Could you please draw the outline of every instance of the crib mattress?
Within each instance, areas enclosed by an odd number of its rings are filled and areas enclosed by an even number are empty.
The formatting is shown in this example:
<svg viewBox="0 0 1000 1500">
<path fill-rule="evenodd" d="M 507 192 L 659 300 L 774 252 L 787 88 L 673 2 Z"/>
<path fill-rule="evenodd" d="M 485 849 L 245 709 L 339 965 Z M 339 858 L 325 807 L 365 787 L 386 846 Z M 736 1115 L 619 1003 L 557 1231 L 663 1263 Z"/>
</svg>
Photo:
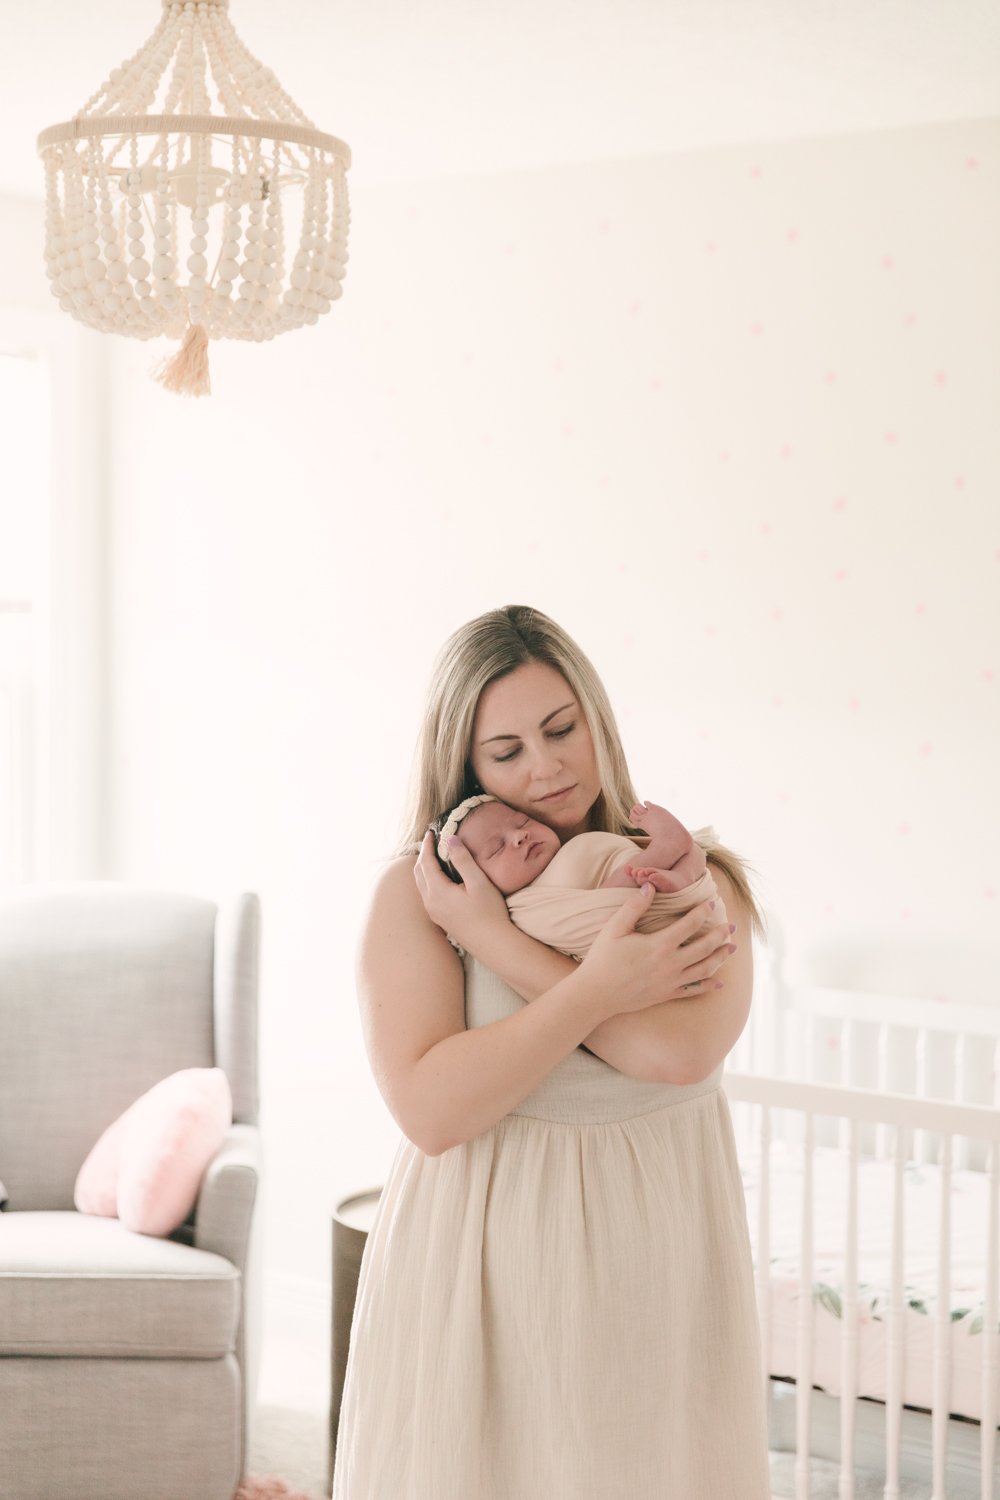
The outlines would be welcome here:
<svg viewBox="0 0 1000 1500">
<path fill-rule="evenodd" d="M 955 1169 L 951 1182 L 951 1414 L 979 1419 L 982 1408 L 983 1306 L 989 1183 L 986 1173 Z M 930 1409 L 932 1402 L 941 1176 L 938 1166 L 911 1162 L 905 1169 L 905 1405 Z M 885 1400 L 887 1390 L 887 1343 L 894 1163 L 891 1159 L 861 1158 L 858 1181 L 860 1325 L 857 1395 Z M 834 1147 L 820 1147 L 814 1153 L 813 1383 L 833 1395 L 840 1394 L 841 1301 L 843 1290 L 847 1155 Z M 800 1284 L 800 1251 L 803 1175 L 803 1148 L 778 1141 L 771 1146 L 770 1229 L 770 1374 L 795 1378 Z M 756 1264 L 760 1158 L 743 1154 L 741 1162 Z"/>
</svg>

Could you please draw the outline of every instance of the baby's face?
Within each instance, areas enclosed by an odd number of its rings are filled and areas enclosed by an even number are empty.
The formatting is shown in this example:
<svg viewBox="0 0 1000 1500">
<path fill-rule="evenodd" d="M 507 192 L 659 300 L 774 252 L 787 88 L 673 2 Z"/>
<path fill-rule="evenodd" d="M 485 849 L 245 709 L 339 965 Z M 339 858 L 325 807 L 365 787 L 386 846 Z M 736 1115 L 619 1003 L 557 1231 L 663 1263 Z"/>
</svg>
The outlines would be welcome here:
<svg viewBox="0 0 1000 1500">
<path fill-rule="evenodd" d="M 458 836 L 472 854 L 478 866 L 504 895 L 510 895 L 530 883 L 546 867 L 560 847 L 559 837 L 553 830 L 500 802 L 484 803 L 468 815 L 459 826 Z"/>
</svg>

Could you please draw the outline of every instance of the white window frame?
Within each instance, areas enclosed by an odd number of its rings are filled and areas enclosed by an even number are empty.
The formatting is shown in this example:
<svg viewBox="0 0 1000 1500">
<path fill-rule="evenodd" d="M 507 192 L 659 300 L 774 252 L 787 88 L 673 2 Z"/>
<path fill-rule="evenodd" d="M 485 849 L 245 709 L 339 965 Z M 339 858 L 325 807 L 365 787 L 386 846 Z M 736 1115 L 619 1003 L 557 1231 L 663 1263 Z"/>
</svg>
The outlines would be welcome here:
<svg viewBox="0 0 1000 1500">
<path fill-rule="evenodd" d="M 0 306 L 0 347 L 35 351 L 47 360 L 50 375 L 51 435 L 49 508 L 46 520 L 48 569 L 33 610 L 33 641 L 36 663 L 30 706 L 31 722 L 21 740 L 30 750 L 30 765 L 24 767 L 22 825 L 29 835 L 22 857 L 22 877 L 29 883 L 97 878 L 105 872 L 106 616 L 106 519 L 107 371 L 103 339 L 81 328 L 64 313 Z"/>
</svg>

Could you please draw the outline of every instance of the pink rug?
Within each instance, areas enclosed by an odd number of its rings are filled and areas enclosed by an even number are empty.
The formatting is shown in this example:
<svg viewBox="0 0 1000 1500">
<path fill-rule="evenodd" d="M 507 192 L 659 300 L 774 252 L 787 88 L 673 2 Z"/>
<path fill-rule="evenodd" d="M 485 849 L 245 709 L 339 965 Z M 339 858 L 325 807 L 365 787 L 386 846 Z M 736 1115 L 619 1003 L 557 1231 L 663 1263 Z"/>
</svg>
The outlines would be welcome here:
<svg viewBox="0 0 1000 1500">
<path fill-rule="evenodd" d="M 235 1493 L 233 1500 L 314 1500 L 314 1497 L 303 1491 L 291 1489 L 285 1480 L 276 1475 L 261 1476 L 257 1475 L 247 1475 Z"/>
</svg>

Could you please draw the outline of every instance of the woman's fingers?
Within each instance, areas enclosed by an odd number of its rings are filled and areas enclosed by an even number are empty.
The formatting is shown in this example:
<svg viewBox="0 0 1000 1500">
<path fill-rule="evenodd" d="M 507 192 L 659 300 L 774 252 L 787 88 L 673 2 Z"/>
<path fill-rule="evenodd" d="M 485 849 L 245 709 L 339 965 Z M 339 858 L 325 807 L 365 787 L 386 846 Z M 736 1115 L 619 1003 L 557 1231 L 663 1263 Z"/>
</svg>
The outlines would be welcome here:
<svg viewBox="0 0 1000 1500">
<path fill-rule="evenodd" d="M 475 885 L 480 882 L 486 882 L 487 878 L 479 868 L 471 853 L 457 836 L 453 835 L 448 842 L 450 861 L 461 877 L 464 884 L 468 887 Z"/>
</svg>

